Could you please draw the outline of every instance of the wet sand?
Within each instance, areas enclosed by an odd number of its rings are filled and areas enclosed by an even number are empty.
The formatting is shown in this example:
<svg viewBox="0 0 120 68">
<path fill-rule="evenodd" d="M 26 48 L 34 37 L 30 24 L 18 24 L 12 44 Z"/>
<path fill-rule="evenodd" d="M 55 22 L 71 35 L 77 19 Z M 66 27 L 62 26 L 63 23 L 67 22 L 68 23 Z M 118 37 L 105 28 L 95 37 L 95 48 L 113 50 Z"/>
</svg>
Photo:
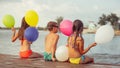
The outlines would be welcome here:
<svg viewBox="0 0 120 68">
<path fill-rule="evenodd" d="M 97 56 L 97 54 L 90 57 L 94 57 L 95 59 L 95 63 L 85 64 L 77 64 L 79 65 L 68 63 L 70 62 L 58 62 L 44 61 L 44 59 L 42 58 L 26 59 L 21 59 L 17 56 L 13 55 L 10 55 L 0 54 L 0 68 L 120 68 L 120 56 L 116 55 L 117 56 L 113 55 L 115 56 L 111 55 L 100 55 L 98 54 Z"/>
</svg>

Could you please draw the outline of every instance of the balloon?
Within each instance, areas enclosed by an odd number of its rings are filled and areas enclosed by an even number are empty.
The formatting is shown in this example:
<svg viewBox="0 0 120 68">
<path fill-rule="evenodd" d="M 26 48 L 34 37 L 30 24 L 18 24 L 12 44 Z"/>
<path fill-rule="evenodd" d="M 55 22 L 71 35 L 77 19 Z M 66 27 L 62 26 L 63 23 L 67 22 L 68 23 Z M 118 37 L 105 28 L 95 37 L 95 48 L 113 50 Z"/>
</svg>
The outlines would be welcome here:
<svg viewBox="0 0 120 68">
<path fill-rule="evenodd" d="M 99 44 L 103 43 L 106 43 L 110 41 L 111 41 L 114 36 L 114 31 L 111 25 L 103 25 L 105 26 L 101 26 L 97 31 L 95 37 L 95 42 L 97 43 L 101 43 Z"/>
<path fill-rule="evenodd" d="M 28 27 L 25 31 L 24 36 L 27 40 L 31 42 L 35 41 L 38 37 L 38 30 L 36 28 L 32 27 Z"/>
<path fill-rule="evenodd" d="M 13 16 L 8 14 L 4 16 L 3 19 L 3 23 L 7 28 L 11 28 L 14 27 L 15 21 Z"/>
<path fill-rule="evenodd" d="M 72 34 L 72 25 L 73 27 L 72 21 L 68 20 L 63 20 L 60 24 L 60 30 L 64 35 L 69 36 Z"/>
<path fill-rule="evenodd" d="M 120 20 L 117 22 L 120 23 Z"/>
<path fill-rule="evenodd" d="M 56 51 L 55 55 L 57 60 L 60 61 L 67 61 L 68 59 L 68 48 L 67 47 L 62 45 L 63 46 L 59 46 L 56 50 Z"/>
<path fill-rule="evenodd" d="M 35 27 L 37 25 L 38 21 L 39 18 L 37 13 L 33 10 L 30 10 L 26 12 L 25 16 L 25 20 L 27 23 L 29 25 L 33 27 Z"/>
</svg>

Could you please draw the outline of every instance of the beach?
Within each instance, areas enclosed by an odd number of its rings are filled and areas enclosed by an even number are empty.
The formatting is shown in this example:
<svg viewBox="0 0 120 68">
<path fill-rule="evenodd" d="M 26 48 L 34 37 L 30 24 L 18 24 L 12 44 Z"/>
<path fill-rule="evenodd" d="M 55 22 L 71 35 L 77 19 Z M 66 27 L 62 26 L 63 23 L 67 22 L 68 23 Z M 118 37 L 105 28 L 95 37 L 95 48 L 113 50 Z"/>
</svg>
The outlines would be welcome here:
<svg viewBox="0 0 120 68">
<path fill-rule="evenodd" d="M 86 64 L 72 64 L 68 62 L 57 62 L 59 61 L 54 62 L 48 61 L 44 61 L 44 59 L 43 58 L 39 58 L 27 59 L 21 59 L 17 56 L 16 55 L 12 55 L 0 54 L 0 59 L 1 57 L 0 64 L 0 68 L 120 68 L 120 57 L 116 56 L 113 57 L 105 55 L 94 55 L 93 57 L 98 59 L 98 61 L 94 63 Z M 109 61 L 104 60 L 106 59 L 106 58 L 110 60 L 115 60 L 111 62 Z M 118 61 L 119 59 L 119 63 Z M 117 60 L 117 64 L 116 62 Z"/>
</svg>

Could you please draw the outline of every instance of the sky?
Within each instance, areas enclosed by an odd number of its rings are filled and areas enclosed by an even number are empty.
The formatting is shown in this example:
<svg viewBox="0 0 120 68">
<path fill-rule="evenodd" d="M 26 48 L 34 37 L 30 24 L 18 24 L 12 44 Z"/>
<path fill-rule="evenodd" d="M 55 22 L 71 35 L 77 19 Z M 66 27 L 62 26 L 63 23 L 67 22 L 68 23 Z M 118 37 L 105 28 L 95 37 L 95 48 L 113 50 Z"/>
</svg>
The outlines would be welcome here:
<svg viewBox="0 0 120 68">
<path fill-rule="evenodd" d="M 47 23 L 50 21 L 55 21 L 56 18 L 60 16 L 61 16 L 65 19 L 67 19 L 73 21 L 76 19 L 79 19 L 83 21 L 84 25 L 88 25 L 91 21 L 95 23 L 96 25 L 99 20 L 99 17 L 103 15 L 101 14 L 105 14 L 107 15 L 111 13 L 113 13 L 117 14 L 118 17 L 120 17 L 120 0 L 0 0 L 0 27 L 6 27 L 3 25 L 2 18 L 5 16 L 3 15 L 9 14 L 13 16 L 15 20 L 15 27 L 20 27 L 22 18 L 28 10 L 32 10 L 31 9 L 36 11 L 39 16 L 39 20 L 37 26 L 42 27 L 46 27 Z"/>
</svg>

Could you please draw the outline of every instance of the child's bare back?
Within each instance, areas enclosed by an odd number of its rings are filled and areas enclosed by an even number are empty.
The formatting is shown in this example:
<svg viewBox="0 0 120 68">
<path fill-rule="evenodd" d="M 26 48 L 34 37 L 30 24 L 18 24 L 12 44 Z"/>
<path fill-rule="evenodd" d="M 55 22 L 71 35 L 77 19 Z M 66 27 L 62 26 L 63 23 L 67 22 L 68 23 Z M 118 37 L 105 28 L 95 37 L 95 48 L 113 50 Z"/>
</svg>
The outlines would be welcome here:
<svg viewBox="0 0 120 68">
<path fill-rule="evenodd" d="M 52 53 L 52 51 L 51 51 L 53 47 L 54 49 L 54 44 L 55 44 L 58 38 L 58 35 L 53 33 L 50 33 L 46 36 L 46 39 L 45 43 L 46 41 L 45 46 L 45 51 L 49 53 Z"/>
<path fill-rule="evenodd" d="M 59 35 L 57 34 L 58 30 L 58 26 L 56 22 L 51 21 L 51 23 L 50 21 L 47 25 L 48 31 L 49 29 L 49 33 L 50 34 L 46 35 L 45 42 L 45 46 L 44 59 L 48 61 L 52 61 L 50 60 L 55 61 L 55 53 L 57 45 L 58 39 L 59 39 Z"/>
</svg>

